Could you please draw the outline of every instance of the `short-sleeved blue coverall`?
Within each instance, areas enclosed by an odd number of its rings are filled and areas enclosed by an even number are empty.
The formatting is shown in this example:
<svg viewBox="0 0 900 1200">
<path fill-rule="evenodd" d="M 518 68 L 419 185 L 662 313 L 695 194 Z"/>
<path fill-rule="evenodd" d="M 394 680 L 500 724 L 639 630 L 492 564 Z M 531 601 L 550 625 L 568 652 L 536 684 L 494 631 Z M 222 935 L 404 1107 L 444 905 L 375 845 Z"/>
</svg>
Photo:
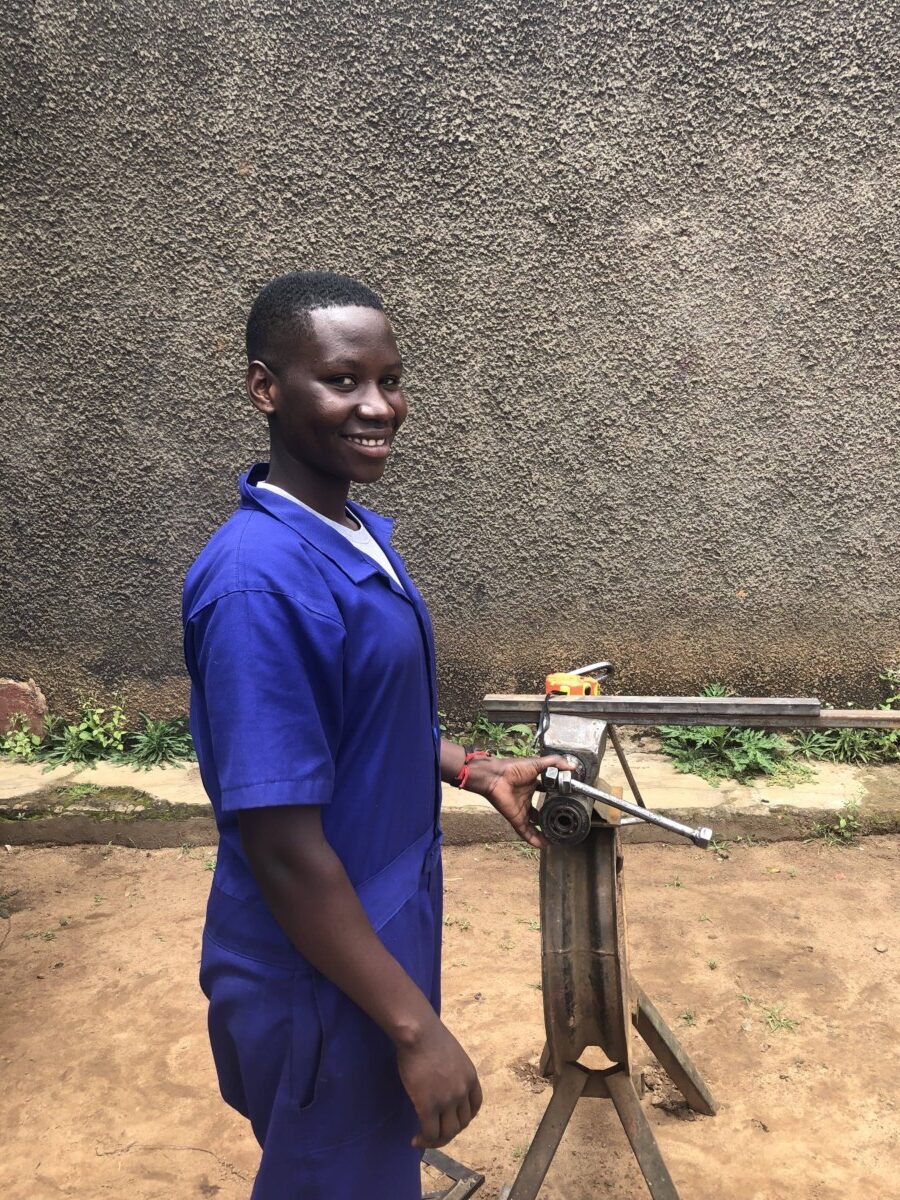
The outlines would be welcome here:
<svg viewBox="0 0 900 1200">
<path fill-rule="evenodd" d="M 252 485 L 267 473 L 263 463 L 240 479 L 240 509 L 215 533 L 190 569 L 184 591 L 185 655 L 192 682 L 191 727 L 204 784 L 215 810 L 220 842 L 203 937 L 201 985 L 209 1001 L 209 1030 L 222 1096 L 250 1121 L 263 1153 L 251 1200 L 420 1200 L 419 1153 L 409 1145 L 418 1123 L 399 1077 L 393 1044 L 371 1019 L 296 952 L 263 900 L 241 846 L 237 817 L 241 809 L 278 805 L 320 805 L 324 831 L 384 944 L 438 1009 L 441 917 L 439 732 L 432 632 L 426 607 L 390 543 L 391 522 L 357 505 L 347 506 L 382 546 L 402 583 L 400 587 L 376 563 L 317 517 L 284 497 Z"/>
</svg>

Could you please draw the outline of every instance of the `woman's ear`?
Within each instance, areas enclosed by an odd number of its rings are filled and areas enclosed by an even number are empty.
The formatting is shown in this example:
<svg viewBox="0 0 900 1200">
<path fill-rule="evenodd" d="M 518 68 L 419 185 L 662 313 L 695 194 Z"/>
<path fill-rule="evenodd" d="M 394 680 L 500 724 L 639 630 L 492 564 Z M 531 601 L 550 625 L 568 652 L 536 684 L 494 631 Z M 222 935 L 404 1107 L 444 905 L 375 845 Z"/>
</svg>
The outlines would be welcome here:
<svg viewBox="0 0 900 1200">
<path fill-rule="evenodd" d="M 252 360 L 248 366 L 246 376 L 246 388 L 249 399 L 255 408 L 267 416 L 271 416 L 276 410 L 277 378 L 266 364 L 259 360 Z"/>
</svg>

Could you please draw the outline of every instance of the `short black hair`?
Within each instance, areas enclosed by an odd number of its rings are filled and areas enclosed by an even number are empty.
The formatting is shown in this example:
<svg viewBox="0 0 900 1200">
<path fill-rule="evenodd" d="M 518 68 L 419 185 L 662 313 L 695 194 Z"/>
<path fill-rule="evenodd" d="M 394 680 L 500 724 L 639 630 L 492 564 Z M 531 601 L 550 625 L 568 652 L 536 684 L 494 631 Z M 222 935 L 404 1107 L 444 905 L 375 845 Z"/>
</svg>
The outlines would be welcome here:
<svg viewBox="0 0 900 1200">
<path fill-rule="evenodd" d="M 275 279 L 264 287 L 254 302 L 247 321 L 246 342 L 248 361 L 261 360 L 272 368 L 277 364 L 280 345 L 288 337 L 307 336 L 313 331 L 308 312 L 318 308 L 360 306 L 385 311 L 382 302 L 376 293 L 360 282 L 346 275 L 322 271 L 305 271 L 287 274 Z"/>
</svg>

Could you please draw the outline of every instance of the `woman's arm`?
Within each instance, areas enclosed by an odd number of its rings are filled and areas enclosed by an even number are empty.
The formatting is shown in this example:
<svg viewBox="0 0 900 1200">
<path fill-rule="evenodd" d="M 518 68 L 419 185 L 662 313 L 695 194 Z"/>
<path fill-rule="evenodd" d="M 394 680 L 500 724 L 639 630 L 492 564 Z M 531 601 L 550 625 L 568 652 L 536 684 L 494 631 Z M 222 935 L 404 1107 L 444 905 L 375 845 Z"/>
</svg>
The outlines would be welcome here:
<svg viewBox="0 0 900 1200">
<path fill-rule="evenodd" d="M 482 1096 L 475 1068 L 454 1037 L 441 1022 L 427 998 L 385 947 L 374 931 L 342 865 L 323 833 L 318 805 L 243 809 L 239 815 L 242 843 L 265 900 L 288 937 L 304 957 L 371 1017 L 396 1045 L 401 1078 L 418 1114 L 421 1129 L 412 1144 L 420 1148 L 441 1146 L 452 1139 L 479 1112 Z"/>
<path fill-rule="evenodd" d="M 531 801 L 541 773 L 548 767 L 557 766 L 565 770 L 570 770 L 573 764 L 559 754 L 540 757 L 478 758 L 468 764 L 469 772 L 464 789 L 483 795 L 506 818 L 521 838 L 536 848 L 542 848 L 548 844 L 536 826 L 538 815 Z M 464 747 L 446 739 L 441 740 L 441 779 L 451 784 L 458 776 L 464 764 L 466 752 Z"/>
</svg>

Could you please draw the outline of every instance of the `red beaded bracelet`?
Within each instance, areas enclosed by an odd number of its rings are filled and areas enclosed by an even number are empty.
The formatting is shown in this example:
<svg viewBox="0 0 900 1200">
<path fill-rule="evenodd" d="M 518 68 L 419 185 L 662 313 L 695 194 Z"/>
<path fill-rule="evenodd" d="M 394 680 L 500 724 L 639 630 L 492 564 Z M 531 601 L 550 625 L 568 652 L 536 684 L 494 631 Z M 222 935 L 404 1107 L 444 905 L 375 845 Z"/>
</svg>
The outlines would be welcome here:
<svg viewBox="0 0 900 1200">
<path fill-rule="evenodd" d="M 463 789 L 469 777 L 469 764 L 477 759 L 486 758 L 490 758 L 491 754 L 487 751 L 481 750 L 476 750 L 468 747 L 464 747 L 466 752 L 464 762 L 458 774 L 452 781 L 452 785 L 457 788 Z"/>
</svg>

